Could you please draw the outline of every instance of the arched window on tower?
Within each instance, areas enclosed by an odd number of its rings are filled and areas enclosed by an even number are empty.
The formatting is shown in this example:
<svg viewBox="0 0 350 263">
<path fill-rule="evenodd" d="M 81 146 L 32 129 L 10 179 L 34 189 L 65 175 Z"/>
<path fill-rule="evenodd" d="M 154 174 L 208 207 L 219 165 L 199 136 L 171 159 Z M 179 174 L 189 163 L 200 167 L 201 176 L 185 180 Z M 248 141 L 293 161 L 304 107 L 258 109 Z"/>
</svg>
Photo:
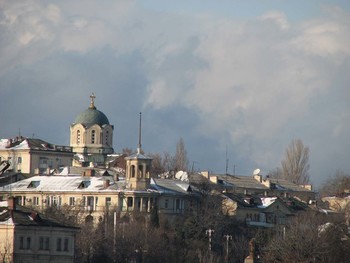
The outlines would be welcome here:
<svg viewBox="0 0 350 263">
<path fill-rule="evenodd" d="M 139 165 L 138 168 L 138 176 L 139 178 L 143 178 L 144 177 L 143 174 L 143 165 Z"/>
<path fill-rule="evenodd" d="M 108 145 L 109 144 L 108 141 L 109 136 L 109 132 L 107 129 L 105 137 L 105 144 Z"/>
<path fill-rule="evenodd" d="M 95 130 L 92 130 L 91 135 L 91 144 L 95 144 L 95 140 L 96 134 Z"/>
<path fill-rule="evenodd" d="M 81 134 L 80 130 L 77 130 L 77 144 L 80 144 L 81 140 Z"/>
<path fill-rule="evenodd" d="M 131 167 L 131 177 L 133 177 L 134 179 L 135 175 L 135 167 L 133 164 Z"/>
</svg>

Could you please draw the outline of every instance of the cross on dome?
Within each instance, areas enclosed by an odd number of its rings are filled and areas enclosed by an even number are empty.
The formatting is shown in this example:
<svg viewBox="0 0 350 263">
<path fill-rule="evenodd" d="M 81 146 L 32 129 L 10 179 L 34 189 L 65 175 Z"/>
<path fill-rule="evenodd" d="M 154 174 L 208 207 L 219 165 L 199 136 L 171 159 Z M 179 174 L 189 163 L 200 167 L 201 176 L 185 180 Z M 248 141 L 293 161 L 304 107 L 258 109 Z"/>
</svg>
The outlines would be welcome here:
<svg viewBox="0 0 350 263">
<path fill-rule="evenodd" d="M 90 96 L 91 100 L 89 109 L 90 108 L 93 109 L 97 109 L 96 108 L 94 105 L 94 100 L 96 97 L 93 92 Z"/>
</svg>

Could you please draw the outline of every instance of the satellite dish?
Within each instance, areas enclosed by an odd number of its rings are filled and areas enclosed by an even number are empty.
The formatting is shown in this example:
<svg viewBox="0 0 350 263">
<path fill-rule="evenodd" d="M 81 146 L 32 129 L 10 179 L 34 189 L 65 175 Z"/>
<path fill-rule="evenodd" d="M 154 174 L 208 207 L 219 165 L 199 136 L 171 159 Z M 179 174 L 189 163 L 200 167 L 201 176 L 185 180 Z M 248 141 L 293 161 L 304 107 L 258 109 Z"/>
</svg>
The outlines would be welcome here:
<svg viewBox="0 0 350 263">
<path fill-rule="evenodd" d="M 256 169 L 253 171 L 253 175 L 259 175 L 259 174 L 261 170 L 260 169 Z"/>
</svg>

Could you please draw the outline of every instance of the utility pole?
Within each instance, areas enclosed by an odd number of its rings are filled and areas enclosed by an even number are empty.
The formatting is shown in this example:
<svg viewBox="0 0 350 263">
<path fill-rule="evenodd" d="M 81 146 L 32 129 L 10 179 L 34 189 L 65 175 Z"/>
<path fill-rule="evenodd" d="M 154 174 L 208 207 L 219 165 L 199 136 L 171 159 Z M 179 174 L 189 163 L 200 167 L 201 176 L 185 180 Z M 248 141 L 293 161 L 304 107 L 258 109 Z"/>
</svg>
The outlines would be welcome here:
<svg viewBox="0 0 350 263">
<path fill-rule="evenodd" d="M 229 240 L 232 240 L 232 235 L 224 235 L 224 237 L 226 240 L 226 253 L 225 262 L 227 263 L 229 262 L 228 258 L 229 260 L 229 248 L 228 246 Z"/>
<path fill-rule="evenodd" d="M 207 236 L 208 234 L 209 244 L 209 252 L 211 255 L 212 247 L 212 235 L 215 231 L 213 229 L 209 229 L 207 230 L 206 231 Z"/>
<path fill-rule="evenodd" d="M 114 251 L 113 259 L 114 257 L 113 262 L 116 262 L 116 239 L 117 227 L 116 229 L 117 221 L 117 214 L 118 213 L 114 212 L 113 225 L 113 253 Z"/>
</svg>

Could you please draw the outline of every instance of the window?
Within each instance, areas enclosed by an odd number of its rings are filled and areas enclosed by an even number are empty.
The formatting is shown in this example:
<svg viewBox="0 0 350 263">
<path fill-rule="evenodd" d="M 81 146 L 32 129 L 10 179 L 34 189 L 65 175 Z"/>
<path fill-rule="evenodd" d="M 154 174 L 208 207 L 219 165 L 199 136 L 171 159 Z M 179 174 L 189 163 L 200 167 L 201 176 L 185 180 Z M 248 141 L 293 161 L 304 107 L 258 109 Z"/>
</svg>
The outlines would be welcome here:
<svg viewBox="0 0 350 263">
<path fill-rule="evenodd" d="M 22 235 L 20 238 L 20 242 L 19 249 L 24 249 L 24 238 Z"/>
<path fill-rule="evenodd" d="M 87 206 L 93 207 L 94 205 L 94 197 L 92 196 L 88 196 L 87 199 Z"/>
<path fill-rule="evenodd" d="M 111 205 L 111 197 L 106 197 L 105 202 L 105 204 L 107 207 Z"/>
<path fill-rule="evenodd" d="M 108 145 L 109 132 L 107 129 L 105 139 L 105 144 Z"/>
<path fill-rule="evenodd" d="M 133 198 L 132 197 L 128 197 L 127 200 L 127 205 L 128 207 L 132 207 L 133 205 Z"/>
<path fill-rule="evenodd" d="M 39 240 L 39 250 L 49 250 L 49 237 L 40 237 Z"/>
<path fill-rule="evenodd" d="M 176 199 L 176 210 L 179 210 L 180 208 L 180 199 Z"/>
<path fill-rule="evenodd" d="M 95 137 L 96 133 L 95 130 L 92 130 L 91 135 L 91 143 L 94 144 L 95 142 Z"/>
<path fill-rule="evenodd" d="M 31 249 L 31 237 L 27 237 L 26 240 L 26 249 Z"/>
<path fill-rule="evenodd" d="M 167 210 L 168 206 L 168 199 L 165 199 L 165 203 L 164 206 Z"/>
<path fill-rule="evenodd" d="M 74 206 L 75 204 L 75 197 L 69 197 L 69 204 L 70 206 Z"/>
<path fill-rule="evenodd" d="M 77 144 L 79 145 L 81 141 L 81 133 L 79 129 L 77 132 Z"/>
<path fill-rule="evenodd" d="M 62 198 L 59 196 L 47 196 L 47 205 L 50 206 L 60 206 L 62 202 Z"/>
<path fill-rule="evenodd" d="M 61 238 L 57 238 L 56 243 L 56 251 L 61 251 L 62 249 L 62 239 Z"/>
<path fill-rule="evenodd" d="M 33 205 L 39 205 L 39 197 L 33 197 Z"/>
<path fill-rule="evenodd" d="M 64 240 L 64 245 L 63 249 L 64 251 L 68 251 L 69 249 L 68 250 L 69 246 L 69 240 L 70 239 L 66 238 Z"/>
<path fill-rule="evenodd" d="M 23 163 L 22 162 L 22 157 L 18 157 L 17 162 L 19 164 Z"/>
<path fill-rule="evenodd" d="M 134 179 L 135 175 L 135 167 L 133 164 L 131 167 L 131 177 L 133 177 Z"/>
</svg>

